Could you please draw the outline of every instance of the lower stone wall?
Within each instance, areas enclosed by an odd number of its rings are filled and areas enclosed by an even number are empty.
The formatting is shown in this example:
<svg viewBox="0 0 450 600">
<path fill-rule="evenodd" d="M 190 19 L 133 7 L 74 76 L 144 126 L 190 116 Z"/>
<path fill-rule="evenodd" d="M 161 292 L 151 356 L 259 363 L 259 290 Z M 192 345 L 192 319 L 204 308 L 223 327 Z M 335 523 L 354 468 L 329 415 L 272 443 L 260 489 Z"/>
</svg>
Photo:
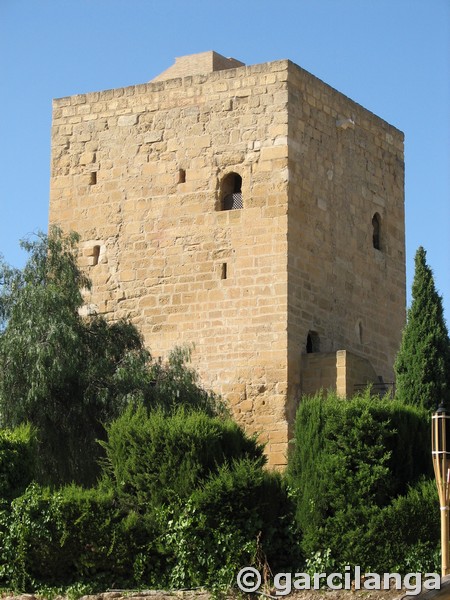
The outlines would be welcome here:
<svg viewBox="0 0 450 600">
<path fill-rule="evenodd" d="M 336 352 L 303 354 L 302 359 L 301 394 L 306 395 L 315 394 L 319 389 L 336 391 L 342 397 L 352 397 L 360 384 L 378 383 L 378 377 L 369 360 L 346 350 L 340 350 Z"/>
<path fill-rule="evenodd" d="M 328 353 L 312 353 L 302 355 L 301 386 L 301 395 L 311 395 L 321 389 L 326 390 L 336 390 L 337 371 L 336 366 L 336 353 L 332 352 Z"/>
<path fill-rule="evenodd" d="M 341 350 L 336 353 L 337 375 L 337 390 L 339 394 L 345 397 L 352 397 L 358 389 L 356 386 L 360 386 L 364 384 L 377 383 L 378 379 L 377 375 L 370 362 L 365 358 L 347 351 Z"/>
</svg>

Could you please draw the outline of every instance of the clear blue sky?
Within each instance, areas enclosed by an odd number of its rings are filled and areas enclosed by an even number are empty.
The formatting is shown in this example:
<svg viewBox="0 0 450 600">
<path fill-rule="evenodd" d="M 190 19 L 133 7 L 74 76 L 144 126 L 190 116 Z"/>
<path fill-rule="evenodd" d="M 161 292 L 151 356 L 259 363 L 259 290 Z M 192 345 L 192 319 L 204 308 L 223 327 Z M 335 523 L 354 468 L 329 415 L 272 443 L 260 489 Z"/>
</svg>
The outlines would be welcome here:
<svg viewBox="0 0 450 600">
<path fill-rule="evenodd" d="M 288 58 L 405 132 L 407 281 L 409 295 L 414 271 L 413 258 L 418 245 L 423 245 L 439 291 L 444 296 L 445 316 L 450 324 L 450 0 L 228 0 L 223 2 L 205 0 L 0 0 L 0 251 L 11 265 L 22 266 L 26 257 L 18 248 L 19 239 L 34 231 L 47 228 L 49 188 L 51 105 L 52 98 L 146 82 L 170 66 L 176 56 L 213 50 L 251 64 Z"/>
</svg>

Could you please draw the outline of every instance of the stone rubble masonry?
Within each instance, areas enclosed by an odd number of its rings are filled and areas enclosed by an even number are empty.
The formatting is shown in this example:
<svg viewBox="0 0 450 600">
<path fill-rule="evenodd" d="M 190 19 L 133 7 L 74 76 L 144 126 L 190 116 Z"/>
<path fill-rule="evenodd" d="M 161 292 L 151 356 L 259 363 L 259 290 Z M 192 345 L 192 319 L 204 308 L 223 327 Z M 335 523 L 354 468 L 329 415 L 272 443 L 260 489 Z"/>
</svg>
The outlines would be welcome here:
<svg viewBox="0 0 450 600">
<path fill-rule="evenodd" d="M 81 263 L 93 280 L 93 290 L 86 298 L 85 313 L 100 312 L 112 320 L 127 316 L 139 327 L 153 356 L 166 356 L 173 346 L 194 343 L 193 361 L 205 385 L 226 397 L 238 422 L 265 442 L 270 465 L 279 469 L 285 464 L 289 439 L 305 373 L 305 390 L 311 381 L 306 346 L 309 331 L 325 363 L 341 349 L 361 358 L 361 378 L 372 372 L 392 382 L 392 367 L 405 319 L 404 188 L 403 133 L 288 60 L 214 71 L 212 52 L 177 60 L 184 76 L 128 87 L 56 99 L 53 108 L 50 222 L 81 233 Z M 222 181 L 232 172 L 242 176 L 243 209 L 221 211 Z M 372 219 L 376 213 L 380 223 L 380 249 L 374 248 Z M 188 74 L 189 66 L 203 63 L 204 74 Z M 337 380 L 325 378 L 336 390 Z"/>
</svg>

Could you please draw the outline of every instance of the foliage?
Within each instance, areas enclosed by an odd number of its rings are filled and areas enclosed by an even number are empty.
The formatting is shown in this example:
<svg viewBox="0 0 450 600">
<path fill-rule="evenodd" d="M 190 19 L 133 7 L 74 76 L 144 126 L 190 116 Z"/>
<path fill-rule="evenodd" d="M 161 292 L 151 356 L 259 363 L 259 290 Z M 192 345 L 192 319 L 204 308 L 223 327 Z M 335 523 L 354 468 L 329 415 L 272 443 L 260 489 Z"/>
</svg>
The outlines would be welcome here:
<svg viewBox="0 0 450 600">
<path fill-rule="evenodd" d="M 108 426 L 107 457 L 108 475 L 99 487 L 88 490 L 72 485 L 55 491 L 33 484 L 6 509 L 0 511 L 0 584 L 18 590 L 72 589 L 96 591 L 110 587 L 207 587 L 216 593 L 231 585 L 241 566 L 256 566 L 267 583 L 271 573 L 297 570 L 305 552 L 307 571 L 339 571 L 343 564 L 360 564 L 365 570 L 409 572 L 436 570 L 439 510 L 434 482 L 419 478 L 425 467 L 423 449 L 428 439 L 429 420 L 425 410 L 392 401 L 373 399 L 368 394 L 349 401 L 332 396 L 304 399 L 298 411 L 296 427 L 297 442 L 289 468 L 289 489 L 283 476 L 263 469 L 262 447 L 244 434 L 234 422 L 192 411 L 149 411 L 141 404 L 129 406 L 121 416 Z M 298 530 L 294 523 L 295 504 Z"/>
<path fill-rule="evenodd" d="M 39 478 L 54 483 L 75 480 L 88 483 L 94 480 L 97 472 L 95 458 L 98 454 L 95 438 L 102 435 L 101 420 L 116 417 L 121 408 L 125 385 L 118 386 L 115 381 L 118 365 L 129 355 L 144 353 L 140 336 L 133 327 L 125 323 L 108 325 L 99 316 L 85 323 L 78 312 L 83 302 L 81 289 L 90 287 L 90 282 L 79 269 L 76 262 L 77 234 L 64 235 L 55 227 L 48 236 L 42 235 L 35 242 L 23 242 L 22 246 L 31 254 L 23 272 L 0 265 L 0 279 L 3 283 L 0 299 L 5 328 L 0 338 L 0 412 L 3 425 L 14 426 L 28 421 L 37 428 L 39 437 L 38 454 Z"/>
<path fill-rule="evenodd" d="M 372 564 L 376 572 L 385 572 L 389 569 L 400 573 L 417 572 L 440 572 L 440 516 L 438 495 L 435 481 L 431 479 L 421 480 L 409 489 L 405 495 L 396 498 L 378 514 L 374 527 L 375 534 L 371 541 L 370 553 L 373 558 Z"/>
<path fill-rule="evenodd" d="M 288 527 L 290 505 L 280 477 L 264 470 L 254 460 L 243 459 L 223 464 L 216 473 L 211 474 L 201 487 L 195 490 L 179 512 L 175 512 L 167 521 L 165 539 L 174 556 L 174 562 L 170 575 L 170 584 L 174 587 L 187 587 L 204 586 L 213 590 L 226 589 L 232 585 L 237 572 L 244 566 L 255 566 L 268 576 L 271 570 L 292 566 L 295 555 L 296 544 L 293 531 Z"/>
<path fill-rule="evenodd" d="M 43 236 L 38 242 L 22 242 L 21 246 L 32 254 L 23 271 L 13 270 L 2 264 L 0 268 L 0 279 L 2 283 L 0 303 L 5 329 L 0 340 L 0 396 L 2 421 L 13 426 L 23 422 L 34 409 L 40 410 L 40 399 L 51 397 L 54 389 L 63 388 L 67 379 L 74 379 L 80 362 L 78 355 L 80 346 L 79 339 L 80 320 L 77 312 L 82 303 L 81 286 L 89 287 L 89 283 L 76 266 L 74 251 L 77 238 L 74 234 L 66 239 L 56 232 L 49 237 Z"/>
<path fill-rule="evenodd" d="M 54 312 L 59 316 L 59 321 L 63 324 L 74 319 L 74 311 L 83 305 L 81 289 L 90 289 L 91 285 L 89 279 L 81 272 L 76 263 L 76 248 L 79 237 L 75 232 L 64 237 L 58 227 L 53 227 L 48 236 L 40 233 L 35 241 L 22 240 L 20 246 L 31 255 L 22 271 L 11 267 L 1 260 L 0 265 L 0 311 L 3 327 L 11 320 L 21 320 L 28 325 L 27 332 L 30 341 L 44 338 L 46 334 L 46 318 L 50 318 Z M 64 341 L 70 345 L 72 338 L 69 329 L 65 328 L 60 334 L 66 334 Z M 42 309 L 41 320 L 37 319 L 38 315 L 33 314 L 35 303 Z M 56 331 L 52 331 L 49 342 L 57 342 Z M 37 353 L 35 358 L 44 362 L 45 356 Z M 60 371 L 55 366 L 55 375 Z M 41 381 L 41 386 L 46 383 Z M 29 321 L 24 320 L 28 317 Z"/>
<path fill-rule="evenodd" d="M 378 539 L 374 523 L 381 508 L 388 505 L 397 495 L 406 493 L 408 484 L 413 483 L 424 473 L 430 473 L 429 446 L 429 420 L 426 411 L 387 399 L 371 398 L 368 390 L 364 395 L 346 401 L 332 394 L 327 397 L 323 395 L 303 399 L 297 414 L 295 434 L 296 445 L 289 466 L 289 478 L 292 486 L 298 490 L 297 521 L 303 536 L 302 548 L 307 556 L 312 556 L 318 551 L 328 547 L 333 558 L 344 564 L 372 565 L 373 557 L 369 551 L 371 539 Z"/>
<path fill-rule="evenodd" d="M 10 501 L 21 494 L 33 479 L 35 468 L 36 436 L 35 432 L 28 423 L 28 425 L 22 425 L 13 430 L 0 430 L 0 501 Z"/>
<path fill-rule="evenodd" d="M 0 518 L 0 528 L 2 535 L 2 546 L 0 550 L 0 582 L 19 590 L 36 591 L 44 586 L 63 587 L 89 582 L 91 587 L 99 591 L 112 585 L 134 587 L 144 584 L 157 584 L 160 580 L 160 574 L 165 572 L 165 558 L 158 547 L 157 526 L 147 518 L 138 517 L 135 513 L 122 511 L 113 494 L 95 489 L 87 490 L 72 485 L 55 491 L 32 484 L 23 496 L 13 501 L 10 513 L 3 512 Z"/>
<path fill-rule="evenodd" d="M 273 567 L 290 565 L 295 562 L 298 545 L 293 525 L 293 507 L 280 476 L 264 470 L 263 448 L 231 420 L 210 417 L 201 412 L 186 411 L 181 407 L 169 415 L 161 410 L 149 412 L 141 405 L 129 409 L 108 427 L 108 440 L 105 444 L 110 481 L 105 484 L 112 485 L 126 508 L 157 517 L 163 536 L 163 542 L 169 561 L 169 585 L 176 587 L 189 587 L 204 585 L 216 590 L 230 584 L 239 567 L 249 563 L 264 567 L 267 559 Z"/>
<path fill-rule="evenodd" d="M 54 230 L 36 242 L 23 244 L 31 256 L 22 272 L 0 263 L 0 412 L 1 425 L 18 428 L 0 431 L 0 582 L 17 590 L 69 589 L 96 591 L 107 587 L 206 586 L 215 591 L 230 585 L 241 566 L 256 566 L 267 579 L 271 572 L 296 570 L 304 553 L 307 571 L 339 571 L 340 565 L 358 564 L 367 570 L 409 572 L 437 570 L 438 565 L 439 515 L 435 485 L 430 477 L 429 418 L 430 399 L 445 398 L 449 390 L 450 352 L 441 306 L 422 248 L 417 253 L 413 301 L 397 362 L 398 400 L 371 398 L 369 391 L 348 401 L 331 394 L 302 399 L 297 415 L 294 448 L 290 458 L 287 478 L 264 470 L 263 447 L 230 419 L 219 399 L 201 388 L 196 372 L 189 366 L 190 348 L 175 348 L 166 363 L 152 360 L 134 326 L 126 322 L 107 323 L 102 317 L 80 317 L 84 289 L 91 285 L 76 263 L 77 236 Z M 37 455 L 39 481 L 55 484 L 72 480 L 86 484 L 95 483 L 100 472 L 96 460 L 102 456 L 103 478 L 99 486 L 88 490 L 74 485 L 52 489 L 33 484 L 23 491 L 32 478 Z"/>
<path fill-rule="evenodd" d="M 412 301 L 403 335 L 401 346 L 395 362 L 396 380 L 396 397 L 405 404 L 413 404 L 433 410 L 442 402 L 450 402 L 450 342 L 443 314 L 442 299 L 436 290 L 432 272 L 426 261 L 426 251 L 420 246 L 415 255 L 415 274 L 412 289 Z"/>
<path fill-rule="evenodd" d="M 263 571 L 266 569 L 266 575 L 298 566 L 301 557 L 298 541 L 298 532 L 294 525 L 294 506 L 283 478 L 277 473 L 262 469 L 258 462 L 246 458 L 223 464 L 216 473 L 212 474 L 201 487 L 193 492 L 191 498 L 193 509 L 204 516 L 203 529 L 198 536 L 205 544 L 205 539 L 210 536 L 209 548 L 216 548 L 215 565 L 210 565 L 209 578 L 204 584 L 211 586 L 217 574 L 222 570 L 224 575 L 228 564 L 228 581 L 241 567 L 251 564 Z M 240 536 L 247 544 L 236 545 L 233 552 L 226 545 L 222 539 L 238 539 Z M 252 556 L 245 555 L 245 550 L 251 542 Z"/>
<path fill-rule="evenodd" d="M 343 572 L 342 566 L 338 564 L 331 554 L 331 549 L 327 547 L 326 551 L 318 550 L 305 560 L 305 571 L 310 577 L 314 577 L 314 574 L 319 573 Z"/>
<path fill-rule="evenodd" d="M 230 419 L 212 418 L 202 412 L 187 412 L 181 407 L 171 414 L 158 410 L 149 412 L 141 404 L 136 407 L 130 406 L 121 416 L 107 427 L 108 440 L 102 443 L 106 451 L 105 466 L 120 497 L 134 507 L 157 506 L 178 499 L 186 500 L 195 487 L 220 465 L 239 457 L 249 457 L 263 465 L 263 448 L 253 439 L 246 436 L 242 429 Z"/>
<path fill-rule="evenodd" d="M 174 347 L 170 353 L 166 362 L 158 361 L 152 361 L 149 367 L 149 377 L 153 384 L 150 394 L 140 396 L 148 408 L 159 408 L 166 412 L 170 412 L 182 406 L 187 410 L 201 411 L 210 416 L 216 416 L 229 417 L 229 412 L 222 400 L 213 392 L 202 389 L 197 372 L 189 366 L 193 346 Z"/>
<path fill-rule="evenodd" d="M 193 587 L 201 585 L 216 591 L 232 585 L 236 573 L 242 566 L 254 565 L 268 577 L 271 570 L 290 567 L 297 560 L 295 532 L 291 527 L 292 519 L 290 502 L 280 476 L 264 470 L 258 460 L 245 458 L 223 464 L 184 500 L 177 499 L 152 511 L 141 505 L 141 514 L 123 507 L 112 489 L 99 488 L 88 490 L 72 485 L 55 491 L 32 484 L 23 495 L 12 502 L 11 511 L 0 513 L 0 533 L 2 537 L 0 552 L 0 584 L 9 586 L 16 590 L 36 591 L 51 587 L 62 590 L 88 585 L 91 592 L 112 586 L 129 588 L 154 586 Z"/>
<path fill-rule="evenodd" d="M 96 439 L 105 439 L 104 425 L 118 417 L 130 402 L 142 401 L 149 407 L 161 407 L 168 412 L 181 403 L 192 408 L 200 408 L 209 414 L 224 413 L 217 398 L 200 388 L 196 373 L 186 365 L 190 357 L 189 349 L 174 349 L 167 363 L 153 361 L 134 325 L 125 321 L 110 323 L 100 316 L 81 317 L 80 311 L 83 301 L 82 289 L 90 289 L 90 281 L 77 266 L 77 236 L 74 232 L 66 236 L 57 228 L 52 228 L 48 236 L 41 234 L 37 241 L 21 243 L 31 256 L 22 272 L 0 262 L 0 316 L 3 320 L 3 330 L 0 334 L 0 426 L 12 427 L 25 422 L 33 423 L 38 432 L 38 481 L 47 484 L 60 484 L 73 481 L 87 485 L 94 484 L 99 474 L 97 461 L 102 455 L 102 448 L 96 443 Z"/>
</svg>

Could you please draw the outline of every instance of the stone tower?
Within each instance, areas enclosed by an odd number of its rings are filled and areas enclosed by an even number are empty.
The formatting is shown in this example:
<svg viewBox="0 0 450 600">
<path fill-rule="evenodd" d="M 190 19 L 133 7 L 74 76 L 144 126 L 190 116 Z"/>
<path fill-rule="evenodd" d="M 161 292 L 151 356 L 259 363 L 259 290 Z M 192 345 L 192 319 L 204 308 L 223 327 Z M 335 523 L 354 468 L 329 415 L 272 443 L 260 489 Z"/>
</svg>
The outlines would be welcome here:
<svg viewBox="0 0 450 600">
<path fill-rule="evenodd" d="M 249 431 L 261 433 L 272 466 L 285 465 L 289 435 L 300 396 L 323 387 L 351 395 L 358 384 L 393 380 L 392 367 L 405 318 L 404 189 L 403 133 L 288 60 L 249 66 L 211 52 L 184 57 L 150 83 L 54 100 L 50 221 L 81 233 L 82 265 L 88 269 L 94 287 L 85 309 L 102 313 L 113 319 L 128 317 L 140 328 L 153 355 L 164 356 L 176 345 L 195 343 L 193 361 L 205 385 L 227 397 L 237 420 Z"/>
</svg>

